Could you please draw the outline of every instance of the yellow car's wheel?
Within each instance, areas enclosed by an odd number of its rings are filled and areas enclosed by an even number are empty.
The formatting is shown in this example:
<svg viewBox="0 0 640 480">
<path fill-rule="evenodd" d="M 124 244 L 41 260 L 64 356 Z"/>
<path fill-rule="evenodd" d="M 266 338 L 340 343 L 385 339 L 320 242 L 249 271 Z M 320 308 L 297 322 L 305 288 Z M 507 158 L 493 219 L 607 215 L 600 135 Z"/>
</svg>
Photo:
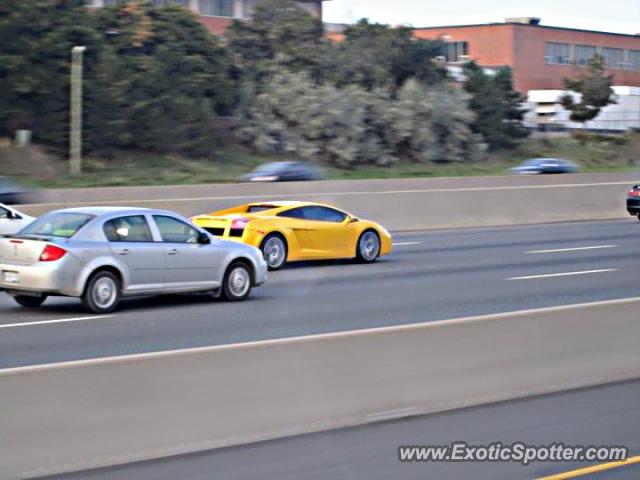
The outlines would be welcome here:
<svg viewBox="0 0 640 480">
<path fill-rule="evenodd" d="M 372 230 L 365 230 L 359 238 L 357 246 L 357 259 L 364 263 L 370 263 L 375 261 L 378 257 L 380 253 L 380 239 L 377 233 Z"/>
<path fill-rule="evenodd" d="M 267 263 L 269 270 L 279 270 L 286 262 L 288 251 L 286 240 L 280 234 L 274 233 L 269 235 L 262 241 L 261 250 Z"/>
</svg>

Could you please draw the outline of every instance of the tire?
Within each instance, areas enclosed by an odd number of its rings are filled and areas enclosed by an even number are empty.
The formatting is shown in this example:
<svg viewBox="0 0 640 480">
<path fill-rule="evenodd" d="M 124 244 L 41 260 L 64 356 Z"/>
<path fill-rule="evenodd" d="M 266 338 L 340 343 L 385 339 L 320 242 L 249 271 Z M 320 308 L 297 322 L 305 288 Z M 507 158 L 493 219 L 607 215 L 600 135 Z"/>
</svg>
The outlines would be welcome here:
<svg viewBox="0 0 640 480">
<path fill-rule="evenodd" d="M 82 303 L 85 308 L 90 311 L 97 314 L 111 313 L 116 309 L 120 301 L 122 292 L 121 283 L 117 276 L 110 272 L 103 270 L 93 274 L 88 281 L 82 296 Z"/>
<path fill-rule="evenodd" d="M 36 308 L 42 305 L 47 298 L 48 295 L 36 296 L 17 295 L 13 297 L 16 302 L 20 305 L 27 308 Z"/>
<path fill-rule="evenodd" d="M 288 249 L 286 241 L 280 234 L 269 234 L 264 238 L 260 249 L 267 264 L 269 269 L 273 271 L 278 270 L 284 266 L 286 262 L 288 254 Z"/>
<path fill-rule="evenodd" d="M 381 246 L 379 235 L 373 230 L 367 230 L 361 234 L 358 240 L 356 248 L 356 257 L 359 262 L 364 263 L 371 263 L 376 261 L 380 254 Z"/>
<path fill-rule="evenodd" d="M 247 298 L 251 292 L 252 282 L 252 272 L 248 265 L 242 261 L 235 261 L 230 264 L 225 273 L 221 290 L 221 296 L 228 301 L 241 301 Z"/>
</svg>

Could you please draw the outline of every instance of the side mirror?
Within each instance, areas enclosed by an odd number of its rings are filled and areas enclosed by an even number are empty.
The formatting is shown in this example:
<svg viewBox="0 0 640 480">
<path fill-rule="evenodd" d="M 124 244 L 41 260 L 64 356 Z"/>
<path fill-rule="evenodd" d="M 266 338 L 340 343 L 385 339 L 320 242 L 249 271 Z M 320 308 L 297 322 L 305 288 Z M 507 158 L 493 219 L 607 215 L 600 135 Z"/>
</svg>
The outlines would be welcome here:
<svg viewBox="0 0 640 480">
<path fill-rule="evenodd" d="M 349 224 L 358 222 L 360 220 L 356 217 L 350 216 L 349 215 L 347 223 Z"/>
<path fill-rule="evenodd" d="M 17 219 L 17 217 L 12 210 L 7 210 L 5 218 L 10 219 L 10 220 Z"/>
<path fill-rule="evenodd" d="M 210 244 L 211 242 L 211 240 L 209 236 L 205 233 L 201 232 L 198 238 L 198 243 L 201 244 Z"/>
</svg>

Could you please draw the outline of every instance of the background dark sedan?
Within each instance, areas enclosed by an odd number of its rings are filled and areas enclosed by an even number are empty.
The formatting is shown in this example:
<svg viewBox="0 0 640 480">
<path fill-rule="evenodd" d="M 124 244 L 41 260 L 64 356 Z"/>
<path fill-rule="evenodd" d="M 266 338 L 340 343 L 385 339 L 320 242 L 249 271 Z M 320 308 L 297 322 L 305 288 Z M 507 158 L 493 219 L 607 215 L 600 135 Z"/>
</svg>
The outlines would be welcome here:
<svg viewBox="0 0 640 480">
<path fill-rule="evenodd" d="M 521 165 L 510 169 L 510 172 L 516 174 L 551 174 L 572 173 L 576 173 L 579 168 L 577 164 L 564 159 L 546 158 L 537 158 L 524 161 Z"/>
<path fill-rule="evenodd" d="M 313 165 L 304 162 L 294 161 L 283 161 L 264 164 L 258 167 L 253 171 L 245 175 L 241 176 L 238 180 L 242 182 L 274 182 L 297 181 L 310 181 L 321 180 L 323 176 L 321 169 Z"/>
<path fill-rule="evenodd" d="M 9 205 L 29 203 L 33 193 L 20 185 L 11 178 L 4 176 L 0 176 L 0 202 Z"/>
<path fill-rule="evenodd" d="M 634 216 L 638 216 L 639 221 L 640 219 L 640 185 L 636 185 L 628 192 L 627 201 L 627 210 L 630 215 Z"/>
</svg>

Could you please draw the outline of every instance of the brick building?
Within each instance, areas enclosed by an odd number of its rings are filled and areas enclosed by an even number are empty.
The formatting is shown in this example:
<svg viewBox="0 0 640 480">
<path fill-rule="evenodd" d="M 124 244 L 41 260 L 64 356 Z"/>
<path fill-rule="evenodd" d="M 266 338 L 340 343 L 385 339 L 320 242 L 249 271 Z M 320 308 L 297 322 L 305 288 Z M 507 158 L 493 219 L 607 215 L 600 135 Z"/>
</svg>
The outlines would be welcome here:
<svg viewBox="0 0 640 480">
<path fill-rule="evenodd" d="M 507 19 L 505 23 L 496 23 L 476 25 L 416 28 L 415 37 L 432 39 L 441 38 L 447 43 L 446 58 L 448 64 L 460 64 L 472 59 L 484 67 L 510 66 L 513 71 L 515 87 L 524 94 L 531 90 L 564 88 L 564 78 L 579 76 L 590 58 L 597 53 L 602 55 L 609 72 L 614 75 L 614 84 L 640 88 L 640 35 L 630 35 L 545 26 L 540 25 L 537 18 Z"/>
<path fill-rule="evenodd" d="M 221 35 L 234 19 L 250 19 L 255 8 L 262 0 L 151 0 L 151 3 L 160 6 L 168 4 L 176 4 L 190 9 L 199 15 L 202 23 L 213 33 L 217 35 Z M 327 0 L 299 0 L 295 2 L 302 8 L 321 19 L 322 17 L 322 2 Z M 122 2 L 122 0 L 88 0 L 87 5 L 94 7 L 112 6 Z"/>
</svg>

